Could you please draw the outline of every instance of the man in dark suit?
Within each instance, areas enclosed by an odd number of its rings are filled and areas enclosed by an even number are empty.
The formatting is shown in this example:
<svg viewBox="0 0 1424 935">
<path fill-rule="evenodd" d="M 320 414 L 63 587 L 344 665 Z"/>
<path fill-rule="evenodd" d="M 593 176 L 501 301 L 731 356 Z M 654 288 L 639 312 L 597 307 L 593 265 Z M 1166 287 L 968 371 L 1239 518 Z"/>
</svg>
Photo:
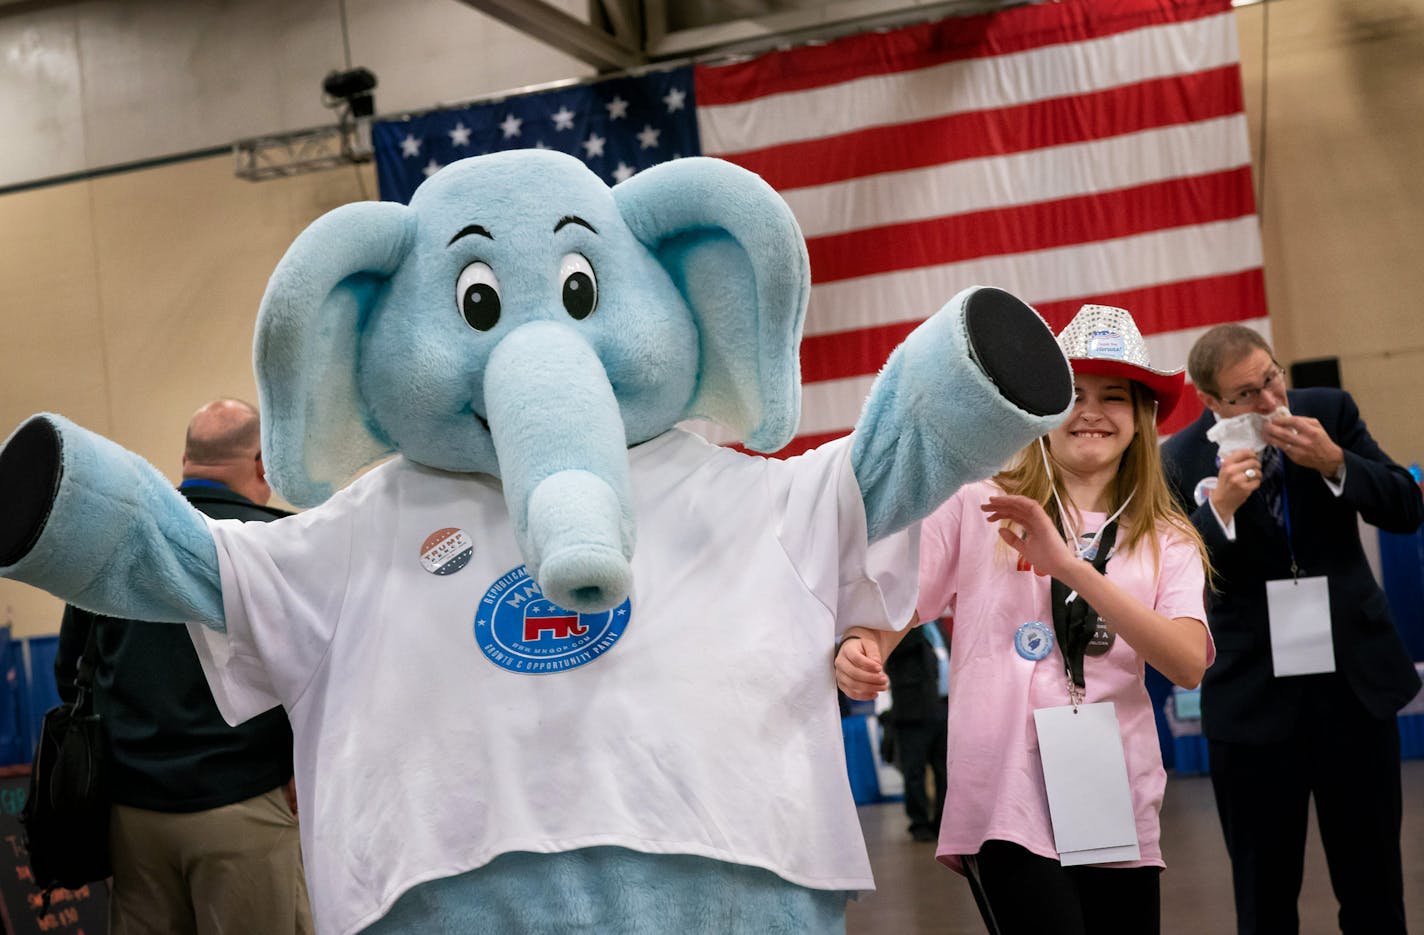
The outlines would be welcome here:
<svg viewBox="0 0 1424 935">
<path fill-rule="evenodd" d="M 61 696 L 72 699 L 77 666 L 92 632 L 96 641 L 95 704 L 104 728 L 112 809 L 109 838 L 114 875 L 109 921 L 114 935 L 216 935 L 241 932 L 303 935 L 313 930 L 300 857 L 297 822 L 286 793 L 293 771 L 292 734 L 286 714 L 278 707 L 233 728 L 223 722 L 185 626 L 108 618 L 68 606 L 63 619 L 55 670 Z M 225 398 L 206 405 L 195 414 L 187 430 L 180 491 L 200 511 L 212 518 L 265 522 L 288 514 L 265 506 L 271 495 L 261 459 L 258 413 L 249 404 Z"/>
<path fill-rule="evenodd" d="M 1411 533 L 1424 517 L 1419 486 L 1371 438 L 1350 395 L 1336 389 L 1285 390 L 1283 370 L 1260 335 L 1239 325 L 1221 325 L 1201 336 L 1189 355 L 1188 370 L 1206 412 L 1164 444 L 1164 460 L 1174 491 L 1208 545 L 1217 581 L 1208 595 L 1208 616 L 1218 655 L 1202 682 L 1202 717 L 1218 811 L 1232 865 L 1238 927 L 1241 934 L 1296 933 L 1309 800 L 1312 796 L 1344 933 L 1387 935 L 1405 932 L 1400 842 L 1401 796 L 1397 711 L 1417 693 L 1421 684 L 1362 551 L 1356 516 L 1390 532 Z M 1268 597 L 1267 581 L 1308 583 L 1320 577 L 1319 635 L 1309 674 L 1291 675 L 1285 633 L 1305 630 L 1308 609 L 1284 613 L 1286 605 Z M 1233 451 L 1220 457 L 1207 433 L 1217 421 L 1249 413 L 1269 417 L 1261 429 L 1266 448 Z"/>
<path fill-rule="evenodd" d="M 938 625 L 932 622 L 912 628 L 886 660 L 884 666 L 890 685 L 892 708 L 880 715 L 893 749 L 893 758 L 904 777 L 904 801 L 911 838 L 918 842 L 937 842 L 946 793 L 947 699 L 939 692 L 939 660 L 926 628 Z M 933 774 L 935 795 L 932 803 L 927 793 L 925 779 L 927 765 Z"/>
</svg>

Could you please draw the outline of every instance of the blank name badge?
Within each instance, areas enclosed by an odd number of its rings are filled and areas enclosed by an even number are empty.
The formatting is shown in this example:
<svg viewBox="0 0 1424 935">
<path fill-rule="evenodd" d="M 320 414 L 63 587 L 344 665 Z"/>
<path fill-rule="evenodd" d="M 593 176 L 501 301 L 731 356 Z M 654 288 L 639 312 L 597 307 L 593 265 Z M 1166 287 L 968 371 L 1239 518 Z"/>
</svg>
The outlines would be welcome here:
<svg viewBox="0 0 1424 935">
<path fill-rule="evenodd" d="M 1336 668 L 1331 627 L 1328 580 L 1325 576 L 1266 581 L 1266 590 L 1274 675 L 1280 677 L 1334 672 Z"/>
<path fill-rule="evenodd" d="M 1113 703 L 1093 703 L 1075 708 L 1068 706 L 1038 709 L 1034 714 L 1055 842 L 1063 866 L 1138 860 L 1140 854 L 1136 823 L 1118 720 Z"/>
</svg>

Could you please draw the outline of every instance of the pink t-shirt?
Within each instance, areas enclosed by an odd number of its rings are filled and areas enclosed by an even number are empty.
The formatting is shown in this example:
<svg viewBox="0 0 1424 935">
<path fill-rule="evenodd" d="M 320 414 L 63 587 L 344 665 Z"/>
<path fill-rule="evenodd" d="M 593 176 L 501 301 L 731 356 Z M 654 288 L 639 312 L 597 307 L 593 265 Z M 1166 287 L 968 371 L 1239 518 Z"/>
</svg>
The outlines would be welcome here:
<svg viewBox="0 0 1424 935">
<path fill-rule="evenodd" d="M 1068 704 L 1064 659 L 1058 646 L 1040 662 L 1024 659 L 1014 648 L 1015 633 L 1024 622 L 1039 621 L 1052 630 L 1048 578 L 1017 569 L 1017 554 L 999 543 L 998 524 L 986 521 L 979 507 L 1000 490 L 987 481 L 964 487 L 922 524 L 918 613 L 924 621 L 951 614 L 954 619 L 949 675 L 947 795 L 936 856 L 961 873 L 960 855 L 976 854 L 985 840 L 1009 840 L 1039 855 L 1057 859 L 1032 711 Z M 1105 655 L 1085 657 L 1086 702 L 1113 702 L 1121 729 L 1141 855 L 1139 860 L 1112 866 L 1162 866 L 1158 816 L 1166 781 L 1150 699 L 1143 683 L 1144 659 L 1119 637 Z M 1169 618 L 1186 617 L 1204 621 L 1204 570 L 1195 546 L 1179 534 L 1160 534 L 1161 568 L 1155 568 L 1150 548 L 1116 552 L 1107 564 L 1107 576 L 1131 595 Z M 1083 517 L 1084 533 L 1095 532 L 1107 516 L 1090 512 Z M 1208 631 L 1208 665 L 1216 651 Z"/>
</svg>

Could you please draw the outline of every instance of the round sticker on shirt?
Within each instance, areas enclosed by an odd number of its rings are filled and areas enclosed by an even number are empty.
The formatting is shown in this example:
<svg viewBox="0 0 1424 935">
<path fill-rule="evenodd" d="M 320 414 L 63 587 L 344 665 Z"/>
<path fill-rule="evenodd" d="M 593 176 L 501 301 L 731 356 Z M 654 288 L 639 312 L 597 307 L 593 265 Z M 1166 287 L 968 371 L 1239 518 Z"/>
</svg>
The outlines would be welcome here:
<svg viewBox="0 0 1424 935">
<path fill-rule="evenodd" d="M 425 569 L 433 574 L 441 576 L 451 575 L 467 566 L 473 554 L 473 540 L 461 529 L 447 526 L 430 534 L 421 546 L 420 559 Z"/>
<path fill-rule="evenodd" d="M 1105 622 L 1099 618 L 1092 637 L 1084 650 L 1086 656 L 1101 656 L 1106 654 L 1110 649 L 1115 641 L 1115 633 L 1109 630 Z"/>
<path fill-rule="evenodd" d="M 548 674 L 580 667 L 596 659 L 613 646 L 624 632 L 631 616 L 631 603 L 628 599 L 612 610 L 596 613 L 580 613 L 563 608 L 544 596 L 538 584 L 522 565 L 499 577 L 487 590 L 478 603 L 474 626 L 474 636 L 481 650 L 490 662 L 509 671 L 527 674 Z"/>
<path fill-rule="evenodd" d="M 1043 623 L 1034 621 L 1022 624 L 1017 630 L 1014 637 L 1014 646 L 1019 655 L 1024 659 L 1035 662 L 1047 657 L 1054 647 L 1055 639 L 1052 630 Z"/>
<path fill-rule="evenodd" d="M 1196 485 L 1193 492 L 1193 497 L 1197 506 L 1201 506 L 1205 504 L 1210 496 L 1211 491 L 1215 489 L 1218 483 L 1218 478 L 1215 476 L 1208 476 L 1201 479 Z"/>
</svg>

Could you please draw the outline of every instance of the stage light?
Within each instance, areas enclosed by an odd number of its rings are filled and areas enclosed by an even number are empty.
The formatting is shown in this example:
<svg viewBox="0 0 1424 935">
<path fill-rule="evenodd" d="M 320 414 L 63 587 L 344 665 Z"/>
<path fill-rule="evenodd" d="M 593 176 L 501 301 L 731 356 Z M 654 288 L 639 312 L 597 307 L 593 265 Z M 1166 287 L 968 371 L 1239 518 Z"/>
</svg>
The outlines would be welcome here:
<svg viewBox="0 0 1424 935">
<path fill-rule="evenodd" d="M 345 107 L 353 118 L 366 118 L 373 115 L 375 108 L 373 91 L 377 84 L 377 78 L 371 71 L 363 67 L 341 71 L 333 71 L 327 74 L 322 83 L 325 106 L 335 109 Z"/>
</svg>

